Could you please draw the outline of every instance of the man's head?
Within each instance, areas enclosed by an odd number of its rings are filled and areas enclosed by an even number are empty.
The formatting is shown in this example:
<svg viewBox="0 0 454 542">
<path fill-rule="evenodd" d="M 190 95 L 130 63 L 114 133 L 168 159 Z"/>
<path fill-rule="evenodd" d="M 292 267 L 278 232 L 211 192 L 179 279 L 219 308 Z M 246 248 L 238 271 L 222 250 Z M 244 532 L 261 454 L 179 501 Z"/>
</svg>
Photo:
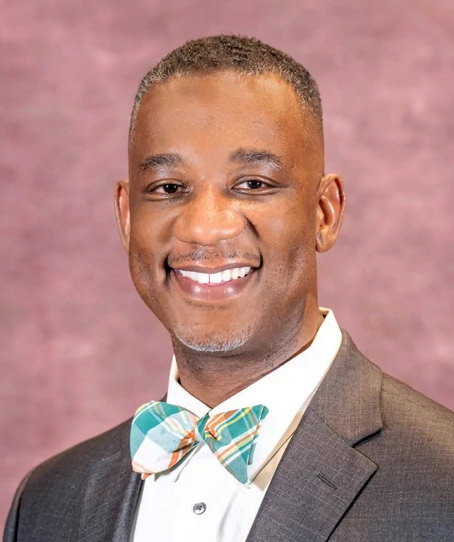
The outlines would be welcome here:
<svg viewBox="0 0 454 542">
<path fill-rule="evenodd" d="M 170 332 L 175 347 L 221 355 L 250 352 L 261 353 L 289 342 L 297 344 L 305 324 L 317 314 L 316 251 L 327 251 L 335 242 L 340 226 L 344 201 L 342 182 L 337 175 L 324 176 L 324 164 L 320 98 L 314 81 L 305 69 L 288 56 L 256 40 L 229 36 L 218 36 L 189 42 L 166 57 L 142 81 L 135 101 L 130 130 L 129 168 L 130 180 L 118 183 L 116 191 L 117 213 L 123 242 L 129 253 L 131 275 L 139 294 Z"/>
<path fill-rule="evenodd" d="M 131 146 L 137 116 L 143 97 L 153 84 L 162 83 L 171 78 L 187 75 L 204 75 L 224 71 L 233 71 L 237 73 L 249 75 L 260 75 L 273 73 L 289 84 L 300 99 L 304 108 L 312 113 L 322 131 L 322 109 L 319 91 L 316 83 L 306 68 L 285 53 L 274 48 L 256 39 L 229 35 L 218 35 L 190 41 L 171 52 L 165 57 L 143 77 L 135 97 L 131 116 L 129 141 Z"/>
</svg>

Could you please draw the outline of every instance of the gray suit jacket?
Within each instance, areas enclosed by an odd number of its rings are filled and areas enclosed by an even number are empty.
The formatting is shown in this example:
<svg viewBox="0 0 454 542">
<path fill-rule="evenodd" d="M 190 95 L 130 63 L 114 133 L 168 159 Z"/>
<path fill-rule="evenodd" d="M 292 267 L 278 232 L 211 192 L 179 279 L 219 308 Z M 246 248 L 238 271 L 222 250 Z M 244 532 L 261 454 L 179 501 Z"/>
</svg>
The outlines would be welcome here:
<svg viewBox="0 0 454 542">
<path fill-rule="evenodd" d="M 371 542 L 403 541 L 453 542 L 454 535 L 454 414 L 382 372 L 359 352 L 345 331 L 343 341 L 335 361 L 310 404 L 276 471 L 248 536 L 247 542 Z M 131 471 L 129 453 L 129 420 L 120 426 L 60 454 L 34 469 L 21 484 L 14 499 L 4 535 L 4 542 L 127 542 L 140 493 L 141 481 L 139 476 Z"/>
</svg>

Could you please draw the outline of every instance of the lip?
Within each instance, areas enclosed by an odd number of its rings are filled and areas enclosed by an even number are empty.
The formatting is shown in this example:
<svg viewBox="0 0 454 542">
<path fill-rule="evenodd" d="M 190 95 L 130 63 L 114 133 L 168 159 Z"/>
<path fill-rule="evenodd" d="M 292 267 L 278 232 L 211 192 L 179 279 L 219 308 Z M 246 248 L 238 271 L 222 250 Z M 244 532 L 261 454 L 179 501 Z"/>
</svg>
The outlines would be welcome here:
<svg viewBox="0 0 454 542">
<path fill-rule="evenodd" d="M 220 265 L 215 267 L 211 267 L 194 265 L 190 265 L 178 267 L 170 267 L 171 270 L 179 270 L 190 271 L 194 272 L 215 274 L 215 273 L 226 270 L 231 269 L 246 267 L 251 267 L 253 271 L 259 267 L 255 264 L 252 264 L 248 262 L 240 262 L 236 261 L 228 264 Z"/>
<path fill-rule="evenodd" d="M 194 300 L 205 301 L 216 301 L 227 300 L 233 298 L 242 292 L 256 277 L 256 269 L 253 268 L 247 276 L 226 282 L 215 284 L 201 284 L 193 280 L 178 273 L 175 269 L 171 268 L 170 275 L 172 283 L 176 285 L 186 295 Z M 237 262 L 233 266 L 210 269 L 192 266 L 185 267 L 181 269 L 190 271 L 214 273 L 218 271 L 238 267 Z M 241 267 L 248 267 L 246 265 Z"/>
</svg>

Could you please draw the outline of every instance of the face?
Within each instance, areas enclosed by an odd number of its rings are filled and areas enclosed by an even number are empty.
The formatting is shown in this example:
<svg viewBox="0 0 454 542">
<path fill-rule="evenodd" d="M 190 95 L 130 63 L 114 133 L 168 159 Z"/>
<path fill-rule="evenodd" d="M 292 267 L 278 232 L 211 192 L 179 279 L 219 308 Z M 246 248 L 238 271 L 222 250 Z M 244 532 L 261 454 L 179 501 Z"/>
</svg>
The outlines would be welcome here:
<svg viewBox="0 0 454 542">
<path fill-rule="evenodd" d="M 117 214 L 123 241 L 128 251 L 132 278 L 139 295 L 171 334 L 174 346 L 213 353 L 259 352 L 273 341 L 285 341 L 296 334 L 310 311 L 316 310 L 316 250 L 327 250 L 335 241 L 342 212 L 341 183 L 337 176 L 323 176 L 323 142 L 317 123 L 301 106 L 291 87 L 274 75 L 249 76 L 227 72 L 212 75 L 177 77 L 153 86 L 146 94 L 140 107 L 129 156 L 130 181 L 119 182 L 116 191 Z"/>
</svg>

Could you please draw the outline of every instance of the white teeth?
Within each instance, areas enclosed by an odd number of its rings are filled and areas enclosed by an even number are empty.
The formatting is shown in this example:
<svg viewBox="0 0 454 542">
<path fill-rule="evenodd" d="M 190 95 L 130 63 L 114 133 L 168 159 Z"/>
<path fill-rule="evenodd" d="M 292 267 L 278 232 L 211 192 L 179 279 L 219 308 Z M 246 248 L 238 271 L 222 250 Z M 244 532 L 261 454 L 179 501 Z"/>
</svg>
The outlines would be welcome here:
<svg viewBox="0 0 454 542">
<path fill-rule="evenodd" d="M 177 270 L 180 274 L 202 284 L 212 283 L 213 284 L 218 284 L 222 282 L 226 282 L 240 278 L 242 278 L 248 274 L 251 270 L 251 267 L 244 267 L 240 268 L 229 269 L 222 271 L 213 274 L 182 270 Z"/>
<path fill-rule="evenodd" d="M 223 273 L 221 272 L 217 272 L 219 273 L 211 274 L 209 276 L 210 283 L 221 283 L 222 281 L 222 277 Z"/>
<path fill-rule="evenodd" d="M 194 272 L 194 278 L 191 280 L 194 280 L 200 283 L 205 284 L 209 282 L 210 276 L 209 274 L 203 273 L 198 273 Z"/>
</svg>

